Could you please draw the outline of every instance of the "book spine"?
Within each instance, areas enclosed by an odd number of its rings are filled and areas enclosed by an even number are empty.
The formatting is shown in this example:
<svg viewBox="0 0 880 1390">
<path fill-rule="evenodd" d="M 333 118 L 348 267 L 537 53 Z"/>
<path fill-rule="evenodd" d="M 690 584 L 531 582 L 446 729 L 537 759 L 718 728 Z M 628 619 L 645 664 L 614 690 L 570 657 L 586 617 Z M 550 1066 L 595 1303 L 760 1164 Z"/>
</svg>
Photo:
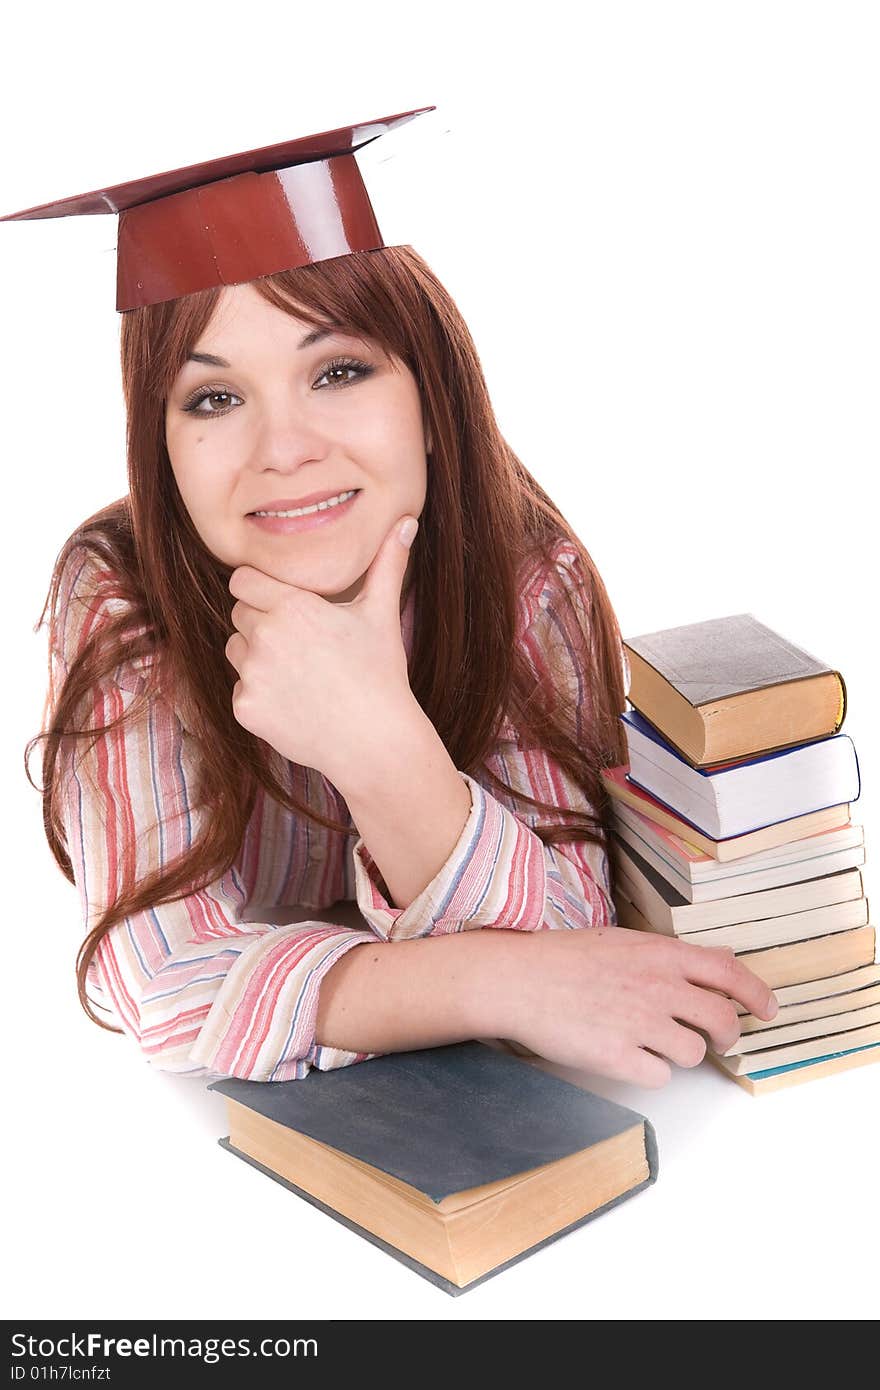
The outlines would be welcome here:
<svg viewBox="0 0 880 1390">
<path fill-rule="evenodd" d="M 841 728 L 845 720 L 847 708 L 847 694 L 846 685 L 843 676 L 839 671 L 834 671 L 840 686 L 840 703 L 837 722 L 835 726 L 834 733 L 838 732 Z"/>
</svg>

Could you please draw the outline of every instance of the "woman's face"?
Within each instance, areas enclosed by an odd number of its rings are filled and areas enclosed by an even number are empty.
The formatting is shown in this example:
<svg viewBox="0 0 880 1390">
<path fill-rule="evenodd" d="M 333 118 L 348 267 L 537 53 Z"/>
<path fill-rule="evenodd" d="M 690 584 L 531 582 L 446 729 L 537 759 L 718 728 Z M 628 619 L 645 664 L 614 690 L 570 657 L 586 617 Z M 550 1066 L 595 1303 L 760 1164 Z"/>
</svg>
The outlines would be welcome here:
<svg viewBox="0 0 880 1390">
<path fill-rule="evenodd" d="M 187 360 L 174 383 L 166 405 L 166 442 L 172 469 L 185 506 L 203 542 L 215 556 L 233 568 L 244 564 L 337 602 L 348 602 L 360 592 L 364 576 L 392 525 L 406 513 L 419 518 L 425 502 L 427 479 L 426 442 L 421 403 L 415 378 L 402 361 L 386 358 L 377 344 L 332 330 L 325 332 L 267 303 L 250 284 L 224 288 L 212 318 L 192 352 L 221 359 L 225 365 Z M 300 500 L 357 489 L 351 505 L 321 513 L 329 522 L 306 529 L 275 533 L 257 523 L 250 513 L 306 505 Z"/>
</svg>

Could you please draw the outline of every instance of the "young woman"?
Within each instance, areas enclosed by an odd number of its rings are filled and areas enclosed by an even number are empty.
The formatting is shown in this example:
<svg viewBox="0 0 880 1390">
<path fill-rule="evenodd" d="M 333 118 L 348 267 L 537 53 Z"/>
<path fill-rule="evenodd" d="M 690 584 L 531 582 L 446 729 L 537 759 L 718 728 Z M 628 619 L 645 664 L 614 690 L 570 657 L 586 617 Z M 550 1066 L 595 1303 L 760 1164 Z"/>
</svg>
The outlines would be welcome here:
<svg viewBox="0 0 880 1390">
<path fill-rule="evenodd" d="M 542 1056 L 652 1088 L 704 1057 L 707 1036 L 723 1050 L 740 1034 L 735 1000 L 765 1019 L 776 1013 L 770 990 L 729 952 L 617 928 L 606 852 L 607 814 L 599 769 L 625 760 L 619 724 L 626 678 L 618 627 L 603 585 L 581 541 L 499 434 L 472 339 L 450 297 L 411 247 L 351 254 L 128 311 L 122 319 L 122 370 L 128 417 L 129 494 L 82 524 L 62 547 L 49 593 L 52 673 L 44 766 L 45 827 L 56 861 L 79 890 L 86 935 L 77 964 L 80 1000 L 95 1023 L 88 993 L 157 1068 L 195 1076 L 287 1080 L 387 1053 L 483 1036 L 511 1039 Z M 397 534 L 405 517 L 419 522 L 409 546 Z"/>
</svg>

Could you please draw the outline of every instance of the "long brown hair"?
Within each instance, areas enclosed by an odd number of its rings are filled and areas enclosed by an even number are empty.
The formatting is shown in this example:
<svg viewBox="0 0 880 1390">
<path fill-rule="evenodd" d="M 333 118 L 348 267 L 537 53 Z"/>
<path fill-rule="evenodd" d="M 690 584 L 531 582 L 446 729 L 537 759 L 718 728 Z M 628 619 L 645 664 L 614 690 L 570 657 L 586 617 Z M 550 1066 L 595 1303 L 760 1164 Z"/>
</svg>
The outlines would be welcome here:
<svg viewBox="0 0 880 1390">
<path fill-rule="evenodd" d="M 472 338 L 452 299 L 413 248 L 395 247 L 328 260 L 261 278 L 253 286 L 272 304 L 316 325 L 331 324 L 374 341 L 407 364 L 417 381 L 432 442 L 426 500 L 412 554 L 415 620 L 408 681 L 456 765 L 511 795 L 512 789 L 482 765 L 507 716 L 522 741 L 544 748 L 583 791 L 595 815 L 565 811 L 515 791 L 512 795 L 553 816 L 553 824 L 532 826 L 545 844 L 585 839 L 606 846 L 609 809 L 599 770 L 626 760 L 618 715 L 626 705 L 619 626 L 600 577 L 585 547 L 500 434 Z M 131 719 L 147 699 L 167 698 L 188 712 L 188 726 L 198 741 L 203 834 L 177 859 L 135 882 L 133 846 L 123 856 L 121 887 L 81 944 L 77 958 L 77 991 L 86 1014 L 98 1025 L 117 1032 L 93 1013 L 86 991 L 86 974 L 102 936 L 127 916 L 200 890 L 228 871 L 240 849 L 259 786 L 291 812 L 338 832 L 357 833 L 296 800 L 281 782 L 276 751 L 236 722 L 231 697 L 237 674 L 225 656 L 234 599 L 227 587 L 232 570 L 204 546 L 179 495 L 165 444 L 165 403 L 174 379 L 211 318 L 219 288 L 124 313 L 121 325 L 121 367 L 127 414 L 128 495 L 85 520 L 65 542 L 57 558 L 37 631 L 50 608 L 50 674 L 41 734 L 27 744 L 25 767 L 34 744 L 43 739 L 43 823 L 51 851 L 65 876 L 75 883 L 60 807 L 66 751 Z M 540 683 L 516 643 L 518 586 L 524 563 L 549 561 L 560 542 L 569 545 L 577 594 L 568 595 L 581 637 L 579 706 L 590 713 L 582 722 L 570 699 Z M 59 590 L 86 555 L 97 561 L 118 603 L 93 624 L 56 691 L 52 655 L 59 647 Z M 148 674 L 141 697 L 110 724 L 80 728 L 78 719 L 94 707 L 94 692 L 122 663 L 142 661 Z"/>
</svg>

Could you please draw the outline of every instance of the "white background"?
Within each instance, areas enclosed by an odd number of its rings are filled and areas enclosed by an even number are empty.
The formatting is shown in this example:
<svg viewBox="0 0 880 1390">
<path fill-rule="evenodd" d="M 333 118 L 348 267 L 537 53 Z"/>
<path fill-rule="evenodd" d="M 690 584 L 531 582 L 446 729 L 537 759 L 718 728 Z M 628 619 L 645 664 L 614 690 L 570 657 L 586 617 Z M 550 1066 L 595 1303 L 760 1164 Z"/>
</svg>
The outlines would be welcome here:
<svg viewBox="0 0 880 1390">
<path fill-rule="evenodd" d="M 864 823 L 869 862 L 877 829 L 877 390 L 880 271 L 877 180 L 880 40 L 876 5 L 841 2 L 502 4 L 215 4 L 154 4 L 110 17 L 89 7 L 16 7 L 4 20 L 2 213 L 310 132 L 434 103 L 439 108 L 365 150 L 361 160 L 386 242 L 413 244 L 449 288 L 473 331 L 505 437 L 578 530 L 602 572 L 625 636 L 746 610 L 844 672 L 864 791 L 853 816 Z M 127 490 L 115 289 L 115 217 L 0 224 L 4 478 L 6 897 L 3 992 L 7 1315 L 25 1318 L 229 1317 L 488 1318 L 843 1318 L 876 1315 L 878 1067 L 870 1067 L 754 1099 L 703 1063 L 655 1093 L 588 1077 L 586 1083 L 653 1119 L 662 1169 L 653 1188 L 456 1300 L 219 1148 L 225 1103 L 200 1083 L 153 1073 L 130 1042 L 89 1024 L 76 999 L 73 962 L 82 935 L 76 890 L 60 874 L 43 837 L 40 798 L 23 776 L 23 745 L 38 731 L 46 680 L 46 632 L 35 633 L 57 551 L 78 522 Z"/>
</svg>

